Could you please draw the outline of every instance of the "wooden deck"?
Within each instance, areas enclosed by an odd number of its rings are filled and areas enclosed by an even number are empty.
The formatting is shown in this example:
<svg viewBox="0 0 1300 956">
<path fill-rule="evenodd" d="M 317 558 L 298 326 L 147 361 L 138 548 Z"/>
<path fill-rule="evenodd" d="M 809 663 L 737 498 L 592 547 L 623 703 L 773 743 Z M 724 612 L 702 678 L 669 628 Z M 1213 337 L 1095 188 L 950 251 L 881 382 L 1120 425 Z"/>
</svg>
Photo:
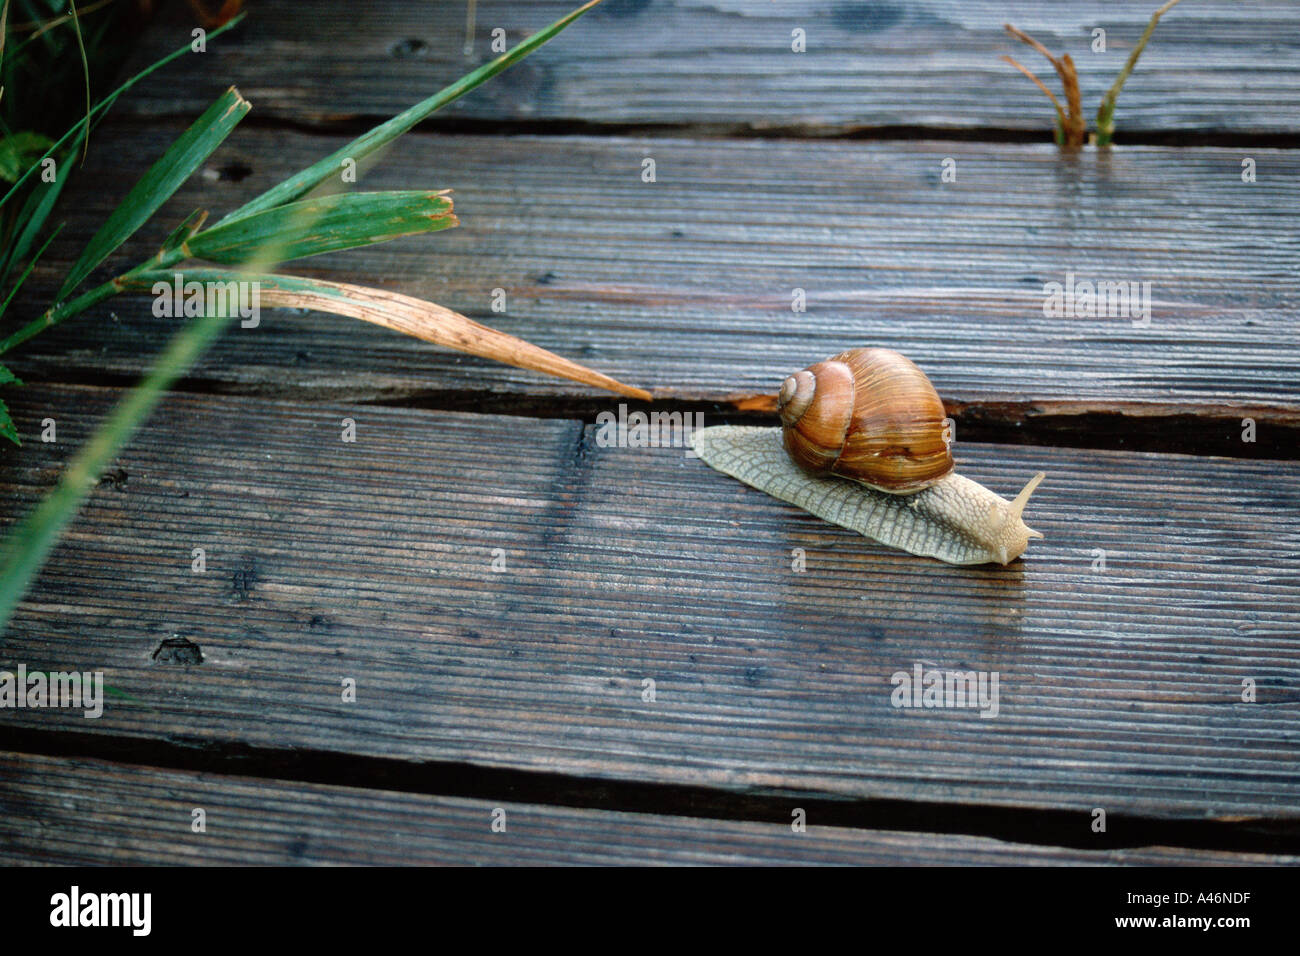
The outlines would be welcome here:
<svg viewBox="0 0 1300 956">
<path fill-rule="evenodd" d="M 1050 105 L 997 55 L 1022 55 L 999 28 L 1006 18 L 1076 58 L 1090 115 L 1155 2 L 1005 4 L 608 1 L 550 45 L 397 144 L 365 178 L 366 188 L 452 187 L 460 229 L 286 265 L 285 271 L 382 286 L 430 299 L 655 393 L 657 408 L 703 412 L 707 424 L 764 421 L 782 376 L 850 345 L 878 344 L 902 350 L 929 372 L 956 421 L 961 471 L 1005 494 L 1045 470 L 1029 521 L 1047 536 L 1010 568 L 954 568 L 886 549 L 745 488 L 671 448 L 600 448 L 592 422 L 617 399 L 331 316 L 268 311 L 257 330 L 232 329 L 192 370 L 100 482 L 0 643 L 0 668 L 101 670 L 117 692 L 96 721 L 68 711 L 0 710 L 0 861 L 127 863 L 1300 863 L 1300 239 L 1300 9 L 1290 2 L 1187 2 L 1166 17 L 1119 101 L 1119 147 L 1067 157 L 1050 144 Z M 464 5 L 332 4 L 308 19 L 290 2 L 259 2 L 239 30 L 138 88 L 99 129 L 65 203 L 67 227 L 33 279 L 32 307 L 52 295 L 69 263 L 145 164 L 231 82 L 254 103 L 251 118 L 120 256 L 137 259 L 196 205 L 222 213 L 485 59 L 493 26 L 517 41 L 568 6 L 483 2 L 475 57 L 462 54 Z M 5 392 L 26 442 L 0 455 L 0 512 L 7 527 L 55 484 L 65 462 L 175 329 L 140 297 L 115 299 L 15 352 L 12 367 L 28 386 Z M 915 666 L 1000 674 L 1000 714 L 893 708 L 890 675 Z M 1151 320 L 1044 317 L 1043 285 L 1068 276 L 1151 283 Z M 186 6 L 174 4 L 141 40 L 141 64 L 189 36 Z M 1092 27 L 1106 27 L 1110 53 L 1088 52 Z M 808 54 L 788 51 L 792 28 L 807 30 Z M 35 438 L 46 417 L 58 420 L 56 445 Z M 206 808 L 208 833 L 191 833 L 193 808 Z M 357 442 L 339 441 L 341 419 L 356 420 Z M 806 290 L 808 311 L 791 313 L 792 289 Z M 644 157 L 656 159 L 656 183 L 641 182 Z"/>
</svg>

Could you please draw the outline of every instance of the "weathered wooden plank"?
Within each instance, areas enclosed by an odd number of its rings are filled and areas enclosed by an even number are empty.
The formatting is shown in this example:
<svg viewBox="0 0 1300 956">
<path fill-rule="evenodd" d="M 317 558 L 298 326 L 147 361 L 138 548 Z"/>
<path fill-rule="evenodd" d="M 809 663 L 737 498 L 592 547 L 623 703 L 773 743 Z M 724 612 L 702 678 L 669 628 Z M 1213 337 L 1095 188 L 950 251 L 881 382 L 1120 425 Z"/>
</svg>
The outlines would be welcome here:
<svg viewBox="0 0 1300 956">
<path fill-rule="evenodd" d="M 793 832 L 789 823 L 721 820 L 454 798 L 370 789 L 165 770 L 99 760 L 58 758 L 0 752 L 0 863 L 70 865 L 296 865 L 301 864 L 438 865 L 738 865 L 839 864 L 868 865 L 1098 865 L 1295 865 L 1300 857 L 1156 847 L 1098 851 L 1020 844 L 964 835 L 853 829 L 818 825 L 814 814 L 804 832 Z M 205 833 L 192 832 L 195 808 L 204 809 Z M 503 810 L 505 831 L 492 831 L 493 814 Z"/>
<path fill-rule="evenodd" d="M 1030 521 L 1048 536 L 1010 568 L 955 568 L 883 549 L 726 479 L 674 448 L 601 448 L 580 423 L 176 394 L 133 442 L 70 531 L 0 645 L 0 667 L 95 670 L 132 700 L 113 698 L 96 721 L 63 710 L 3 710 L 3 727 L 109 735 L 206 747 L 250 746 L 561 773 L 596 780 L 662 782 L 749 792 L 1077 810 L 1086 828 L 1092 811 L 1185 819 L 1300 816 L 1300 732 L 1294 719 L 1300 655 L 1300 468 L 1286 463 L 961 444 L 962 473 L 1004 492 L 1040 468 L 1049 475 L 1030 507 Z M 57 419 L 59 444 L 29 443 L 0 466 L 6 520 L 47 489 L 109 400 L 105 389 L 26 387 L 13 395 L 18 422 Z M 916 668 L 999 674 L 999 714 L 893 706 L 893 676 Z M 340 442 L 341 418 L 357 420 L 357 442 Z M 192 548 L 206 549 L 206 573 L 192 572 Z M 197 644 L 198 655 L 162 646 L 173 638 Z M 343 679 L 356 679 L 357 702 L 342 701 Z M 1258 702 L 1243 703 L 1243 682 L 1253 682 Z M 794 549 L 803 549 L 807 571 L 793 571 Z"/>
<path fill-rule="evenodd" d="M 940 143 L 884 144 L 415 136 L 391 152 L 362 188 L 453 187 L 461 229 L 290 264 L 291 271 L 377 284 L 431 299 L 668 398 L 755 405 L 789 372 L 853 345 L 878 344 L 900 349 L 927 370 L 962 426 L 1088 444 L 1127 442 L 1233 455 L 1292 456 L 1300 433 L 1300 344 L 1296 315 L 1297 154 L 1255 150 L 1260 181 L 1242 184 L 1238 150 L 1137 148 L 1064 160 L 1051 148 Z M 205 387 L 285 394 L 329 393 L 421 403 L 511 407 L 590 399 L 591 390 L 444 351 L 349 319 L 268 311 L 260 328 L 231 333 L 192 373 Z M 137 375 L 175 325 L 140 300 L 114 300 L 5 358 L 30 380 L 101 381 Z M 244 128 L 117 261 L 125 265 L 147 256 L 175 221 L 200 204 L 220 214 L 340 144 L 340 139 Z M 170 132 L 118 130 L 100 133 L 68 208 L 76 214 L 40 269 L 28 313 L 56 290 L 70 260 Z M 1078 280 L 1150 282 L 1150 327 L 1123 318 L 1045 317 L 1045 284 Z M 1250 415 L 1259 425 L 1258 444 L 1243 445 L 1241 419 Z M 641 158 L 657 158 L 657 183 L 641 182 Z M 957 161 L 957 183 L 939 181 L 945 157 Z M 507 311 L 491 312 L 493 289 L 505 290 Z M 793 289 L 806 292 L 807 312 L 792 313 Z M 219 177 L 222 170 L 252 170 L 237 183 Z"/>
<path fill-rule="evenodd" d="M 1002 31 L 1008 20 L 1075 60 L 1089 122 L 1157 5 L 1156 0 L 1051 0 L 1029 4 L 992 0 L 953 2 L 755 2 L 744 0 L 609 0 L 525 62 L 446 110 L 449 118 L 601 124 L 706 124 L 728 130 L 777 128 L 816 132 L 902 127 L 1051 131 L 1052 108 L 1039 91 L 998 56 L 1010 52 L 1060 91 L 1050 65 Z M 187 58 L 143 86 L 125 107 L 142 115 L 198 112 L 232 81 L 269 115 L 299 123 L 330 123 L 349 118 L 392 115 L 490 58 L 491 31 L 504 29 L 511 45 L 574 7 L 570 1 L 523 4 L 485 0 L 479 3 L 472 55 L 465 57 L 464 1 L 414 5 L 392 0 L 363 7 L 338 1 L 314 5 L 309 18 L 292 2 L 259 3 L 238 34 L 215 40 L 205 55 Z M 1166 15 L 1121 96 L 1116 120 L 1122 136 L 1178 132 L 1295 133 L 1300 110 L 1300 10 L 1285 0 L 1246 3 L 1202 0 L 1182 5 Z M 192 17 L 175 7 L 147 32 L 133 62 L 137 69 L 190 40 Z M 792 53 L 792 30 L 806 31 L 806 53 Z M 1095 28 L 1106 30 L 1106 51 L 1092 52 Z"/>
</svg>

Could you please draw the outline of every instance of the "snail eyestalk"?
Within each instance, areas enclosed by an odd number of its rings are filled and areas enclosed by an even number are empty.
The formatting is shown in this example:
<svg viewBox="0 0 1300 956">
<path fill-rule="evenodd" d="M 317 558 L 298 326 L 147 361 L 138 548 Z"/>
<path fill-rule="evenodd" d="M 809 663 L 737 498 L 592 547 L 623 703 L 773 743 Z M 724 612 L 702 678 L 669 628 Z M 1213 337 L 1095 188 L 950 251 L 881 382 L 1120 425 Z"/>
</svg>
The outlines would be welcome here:
<svg viewBox="0 0 1300 956">
<path fill-rule="evenodd" d="M 1013 501 L 1011 513 L 1016 519 L 1020 519 L 1031 495 L 1045 477 L 1045 472 L 1038 472 L 1031 478 Z M 1031 537 L 1041 538 L 1043 534 L 1028 528 Z"/>
<path fill-rule="evenodd" d="M 1044 537 L 1041 533 L 1027 526 L 1022 519 L 1023 512 L 1033 492 L 1045 477 L 1045 473 L 1039 472 L 1032 477 L 1016 497 L 1006 506 L 1006 516 L 1002 523 L 996 546 L 999 557 L 1004 565 L 1024 552 L 1030 539 Z"/>
</svg>

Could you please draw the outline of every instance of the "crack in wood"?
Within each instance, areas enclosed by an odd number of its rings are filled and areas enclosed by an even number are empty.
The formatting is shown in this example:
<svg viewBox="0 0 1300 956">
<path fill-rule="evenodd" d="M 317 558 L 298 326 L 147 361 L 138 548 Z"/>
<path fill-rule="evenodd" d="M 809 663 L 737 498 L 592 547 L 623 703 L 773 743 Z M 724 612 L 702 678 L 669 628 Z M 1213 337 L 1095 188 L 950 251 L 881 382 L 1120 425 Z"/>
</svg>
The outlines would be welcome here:
<svg viewBox="0 0 1300 956">
<path fill-rule="evenodd" d="M 788 824 L 792 807 L 802 807 L 819 826 L 979 836 L 1021 843 L 1101 851 L 1155 846 L 1277 854 L 1300 852 L 1300 818 L 1227 815 L 1216 818 L 1159 817 L 1108 812 L 1106 833 L 1091 831 L 1091 806 L 1076 809 L 1008 807 L 977 804 L 945 804 L 896 799 L 844 798 L 821 792 L 735 787 L 730 789 L 579 776 L 451 762 L 417 762 L 298 748 L 282 750 L 175 735 L 161 741 L 83 732 L 8 728 L 0 729 L 0 748 L 18 753 L 110 760 L 155 768 L 386 790 L 396 792 L 622 812 Z"/>
</svg>

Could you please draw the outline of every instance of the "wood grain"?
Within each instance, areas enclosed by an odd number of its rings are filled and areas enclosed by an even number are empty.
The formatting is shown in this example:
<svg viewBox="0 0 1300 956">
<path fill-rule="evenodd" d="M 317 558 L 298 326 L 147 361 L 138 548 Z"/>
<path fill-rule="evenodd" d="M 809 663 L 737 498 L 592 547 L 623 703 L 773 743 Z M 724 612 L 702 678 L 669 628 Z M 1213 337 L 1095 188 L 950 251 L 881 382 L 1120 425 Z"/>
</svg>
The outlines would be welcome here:
<svg viewBox="0 0 1300 956">
<path fill-rule="evenodd" d="M 1001 29 L 1008 19 L 1078 63 L 1089 120 L 1156 1 L 1012 3 L 609 0 L 553 43 L 422 126 L 364 173 L 361 188 L 454 188 L 459 230 L 291 264 L 284 270 L 425 297 L 656 394 L 655 408 L 756 423 L 787 373 L 854 344 L 898 348 L 929 372 L 957 423 L 959 470 L 1005 495 L 1046 470 L 1026 518 L 1047 536 L 1009 568 L 955 568 L 888 550 L 730 481 L 674 448 L 603 448 L 587 420 L 611 403 L 586 388 L 445 351 L 340 317 L 267 310 L 257 330 L 231 329 L 107 472 L 0 642 L 0 668 L 102 670 L 113 693 L 97 721 L 68 710 L 0 709 L 0 863 L 1297 864 L 1300 845 L 1300 462 L 1300 435 L 1296 151 L 1300 109 L 1300 7 L 1278 0 L 1184 3 L 1165 18 L 1118 103 L 1118 149 L 1065 156 L 1049 145 L 1050 107 L 1000 53 L 1050 73 Z M 267 0 L 241 28 L 138 86 L 99 130 L 59 212 L 68 222 L 9 321 L 42 311 L 81 248 L 154 157 L 232 82 L 255 114 L 109 266 L 135 264 L 196 206 L 220 215 L 485 60 L 494 27 L 515 41 L 570 9 L 571 2 L 480 0 L 472 54 L 463 53 L 464 2 L 299 5 Z M 27 443 L 0 456 L 0 532 L 53 486 L 74 450 L 176 329 L 141 297 L 116 299 L 4 358 L 31 386 L 4 391 Z M 998 714 L 892 706 L 895 676 L 915 669 L 998 674 Z M 1075 279 L 1151 283 L 1151 321 L 1045 315 L 1044 286 Z M 146 30 L 129 71 L 190 40 L 191 11 L 174 3 Z M 1027 446 L 1023 443 L 1195 452 L 1224 458 Z M 808 833 L 790 832 L 789 807 L 812 806 Z M 189 832 L 193 806 L 208 809 L 209 833 Z M 487 826 L 495 806 L 510 815 L 505 835 Z M 1107 53 L 1089 52 L 1093 27 L 1107 30 Z M 808 52 L 790 53 L 792 29 L 807 30 Z M 1091 832 L 1096 808 L 1107 810 L 1110 834 Z M 57 420 L 56 444 L 36 437 L 47 418 Z"/>
<path fill-rule="evenodd" d="M 1050 140 L 1053 112 L 1044 95 L 998 56 L 1010 52 L 1060 91 L 1050 66 L 1002 31 L 1008 18 L 1058 54 L 1069 52 L 1077 65 L 1088 122 L 1158 5 L 1154 0 L 1051 0 L 1027 5 L 995 0 L 904 3 L 891 0 L 835 0 L 831 3 L 737 0 L 608 0 L 534 55 L 446 110 L 439 118 L 580 124 L 697 125 L 733 130 L 795 129 L 816 134 L 889 127 L 1028 131 Z M 296 123 L 332 123 L 352 118 L 390 116 L 489 59 L 492 30 L 504 29 L 511 45 L 572 9 L 576 2 L 479 2 L 473 55 L 465 57 L 464 1 L 414 5 L 392 0 L 360 6 L 340 0 L 315 5 L 308 17 L 293 2 L 259 2 L 237 33 L 214 40 L 204 55 L 188 57 L 146 82 L 124 107 L 143 116 L 197 113 L 233 82 L 267 115 Z M 1116 117 L 1120 138 L 1183 133 L 1295 134 L 1300 111 L 1300 10 L 1285 0 L 1246 3 L 1200 0 L 1167 13 L 1121 96 Z M 192 16 L 175 6 L 147 31 L 130 67 L 132 72 L 191 40 Z M 1106 52 L 1092 52 L 1093 29 L 1106 29 Z M 806 53 L 791 52 L 794 29 L 806 31 Z"/>
<path fill-rule="evenodd" d="M 288 264 L 286 271 L 377 285 L 428 299 L 664 397 L 754 409 L 768 404 L 781 377 L 846 347 L 873 343 L 902 351 L 927 370 L 959 423 L 959 435 L 1182 449 L 1215 454 L 1293 457 L 1300 434 L 1300 344 L 1296 315 L 1297 155 L 1256 149 L 1259 182 L 1241 183 L 1239 150 L 1135 148 L 1063 160 L 1052 147 L 934 143 L 878 144 L 511 137 L 417 136 L 406 139 L 364 180 L 363 188 L 453 187 L 460 229 Z M 452 353 L 344 318 L 268 310 L 257 330 L 234 330 L 191 373 L 196 387 L 298 397 L 335 396 L 424 404 L 591 413 L 597 401 L 592 390 Z M 31 342 L 12 357 L 17 373 L 32 380 L 122 382 L 134 379 L 175 326 L 139 298 L 115 300 Z M 150 254 L 172 225 L 198 205 L 222 214 L 344 142 L 337 138 L 244 128 L 115 261 L 123 268 Z M 44 306 L 66 267 L 168 131 L 105 130 L 67 206 L 77 212 L 40 267 L 24 315 Z M 1046 318 L 1044 285 L 1079 278 L 1151 283 L 1151 327 L 1123 318 Z M 640 160 L 657 156 L 657 183 L 641 182 Z M 939 181 L 944 157 L 957 160 L 957 183 Z M 1257 444 L 1241 442 L 1244 417 L 1257 421 Z M 806 290 L 807 312 L 790 310 L 795 288 Z M 506 293 L 505 313 L 490 310 L 494 288 Z"/>
<path fill-rule="evenodd" d="M 502 801 L 470 800 L 351 787 L 160 770 L 115 762 L 0 753 L 0 863 L 70 865 L 650 865 L 1010 865 L 1295 865 L 1300 857 L 1153 847 L 1091 852 L 951 834 L 862 830 L 818 825 L 814 814 L 803 833 L 794 833 L 788 822 L 763 823 L 603 811 Z M 205 810 L 206 833 L 191 832 L 192 810 Z M 504 811 L 505 832 L 490 830 L 495 810 Z"/>
<path fill-rule="evenodd" d="M 882 548 L 724 478 L 673 448 L 603 448 L 576 422 L 174 394 L 117 462 L 57 551 L 0 646 L 0 666 L 101 670 L 119 692 L 97 721 L 64 711 L 4 710 L 0 727 L 120 737 L 200 748 L 254 747 L 557 773 L 594 780 L 681 784 L 744 794 L 797 794 L 1074 811 L 1085 833 L 1094 808 L 1147 818 L 1290 821 L 1300 816 L 1297 595 L 1300 590 L 1300 470 L 1294 464 L 959 444 L 959 468 L 995 490 L 1012 490 L 1038 468 L 1048 473 L 1026 517 L 1046 535 L 1024 561 L 1005 568 L 953 568 Z M 59 444 L 31 441 L 0 466 L 7 521 L 45 491 L 111 399 L 107 389 L 29 387 L 15 393 L 16 418 L 26 430 L 45 416 L 58 420 Z M 1000 715 L 891 707 L 892 675 L 915 667 L 1000 673 Z M 159 645 L 179 638 L 195 644 L 203 662 L 187 665 Z M 357 420 L 357 443 L 340 442 L 341 418 Z M 193 547 L 206 548 L 207 573 L 191 572 Z M 358 681 L 357 703 L 340 701 L 345 677 Z M 792 571 L 793 548 L 805 549 L 807 571 Z M 1241 702 L 1246 679 L 1256 685 L 1257 703 Z"/>
</svg>

